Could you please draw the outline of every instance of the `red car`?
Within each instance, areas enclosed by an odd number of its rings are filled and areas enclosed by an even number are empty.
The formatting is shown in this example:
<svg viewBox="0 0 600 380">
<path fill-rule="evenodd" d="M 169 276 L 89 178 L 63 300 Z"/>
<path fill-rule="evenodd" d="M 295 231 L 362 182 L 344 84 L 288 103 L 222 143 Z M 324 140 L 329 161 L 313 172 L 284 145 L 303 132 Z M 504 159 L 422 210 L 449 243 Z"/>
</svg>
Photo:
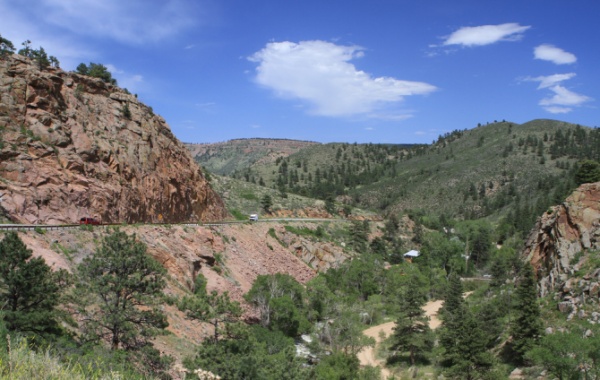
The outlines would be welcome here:
<svg viewBox="0 0 600 380">
<path fill-rule="evenodd" d="M 99 225 L 101 224 L 99 220 L 93 218 L 87 217 L 82 217 L 79 222 L 80 225 Z"/>
</svg>

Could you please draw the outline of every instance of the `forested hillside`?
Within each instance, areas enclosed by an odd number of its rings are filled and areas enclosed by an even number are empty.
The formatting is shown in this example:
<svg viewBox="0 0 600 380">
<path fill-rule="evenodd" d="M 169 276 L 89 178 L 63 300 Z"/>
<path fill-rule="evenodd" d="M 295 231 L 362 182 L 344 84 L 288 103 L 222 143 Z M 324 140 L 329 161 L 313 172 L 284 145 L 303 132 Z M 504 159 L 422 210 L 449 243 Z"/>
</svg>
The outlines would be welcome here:
<svg viewBox="0 0 600 380">
<path fill-rule="evenodd" d="M 581 159 L 598 160 L 600 155 L 600 130 L 553 120 L 536 120 L 523 124 L 502 121 L 479 126 L 470 130 L 458 130 L 445 134 L 429 145 L 348 144 L 350 143 L 313 145 L 292 154 L 279 154 L 270 150 L 277 159 L 263 164 L 256 164 L 231 172 L 230 176 L 275 189 L 283 193 L 294 193 L 324 200 L 335 199 L 348 205 L 376 210 L 384 214 L 425 213 L 444 217 L 470 219 L 485 217 L 495 221 L 503 219 L 505 233 L 527 232 L 539 214 L 549 206 L 559 202 L 575 187 L 574 174 Z M 196 156 L 196 160 L 203 164 L 202 157 Z"/>
</svg>

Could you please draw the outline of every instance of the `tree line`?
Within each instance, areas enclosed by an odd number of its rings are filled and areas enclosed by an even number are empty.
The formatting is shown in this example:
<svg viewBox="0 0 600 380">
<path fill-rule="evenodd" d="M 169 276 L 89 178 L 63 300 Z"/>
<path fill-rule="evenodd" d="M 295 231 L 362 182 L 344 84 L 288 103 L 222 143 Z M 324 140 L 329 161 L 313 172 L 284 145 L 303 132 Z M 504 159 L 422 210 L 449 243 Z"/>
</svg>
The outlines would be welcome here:
<svg viewBox="0 0 600 380">
<path fill-rule="evenodd" d="M 26 40 L 20 45 L 24 46 L 16 52 L 18 54 L 31 59 L 35 63 L 39 70 L 43 70 L 50 67 L 60 68 L 60 63 L 56 57 L 48 54 L 42 46 L 36 49 L 32 48 L 32 43 L 30 40 Z M 97 63 L 89 63 L 89 65 L 82 63 L 77 66 L 76 71 L 79 74 L 99 78 L 105 82 L 113 85 L 117 85 L 117 82 L 105 65 Z M 3 38 L 0 33 L 0 58 L 5 58 L 16 51 L 14 44 L 10 40 Z"/>
</svg>

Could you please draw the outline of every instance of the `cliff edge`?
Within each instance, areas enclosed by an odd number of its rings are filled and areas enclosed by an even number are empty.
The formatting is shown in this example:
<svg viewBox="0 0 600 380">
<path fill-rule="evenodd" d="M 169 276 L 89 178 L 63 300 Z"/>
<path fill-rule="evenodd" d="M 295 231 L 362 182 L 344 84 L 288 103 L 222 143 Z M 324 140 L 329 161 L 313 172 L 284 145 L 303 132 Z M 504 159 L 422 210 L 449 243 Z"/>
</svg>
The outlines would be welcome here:
<svg viewBox="0 0 600 380">
<path fill-rule="evenodd" d="M 600 252 L 600 182 L 580 185 L 561 205 L 553 207 L 538 220 L 527 242 L 524 254 L 527 260 L 533 264 L 536 270 L 540 287 L 540 292 L 543 297 L 551 291 L 560 291 L 566 294 L 571 292 L 573 279 L 576 272 L 585 269 L 586 273 L 581 281 L 588 282 L 579 284 L 593 300 L 599 301 L 600 291 L 600 271 L 583 264 L 594 262 Z"/>
<path fill-rule="evenodd" d="M 138 223 L 158 222 L 171 223 L 221 219 L 228 215 L 222 200 L 212 189 L 201 170 L 182 143 L 173 135 L 165 120 L 125 90 L 104 82 L 100 79 L 52 68 L 40 70 L 27 58 L 17 55 L 13 55 L 0 60 L 0 206 L 6 217 L 14 222 L 48 224 L 77 222 L 81 216 L 99 217 L 104 223 Z"/>
</svg>

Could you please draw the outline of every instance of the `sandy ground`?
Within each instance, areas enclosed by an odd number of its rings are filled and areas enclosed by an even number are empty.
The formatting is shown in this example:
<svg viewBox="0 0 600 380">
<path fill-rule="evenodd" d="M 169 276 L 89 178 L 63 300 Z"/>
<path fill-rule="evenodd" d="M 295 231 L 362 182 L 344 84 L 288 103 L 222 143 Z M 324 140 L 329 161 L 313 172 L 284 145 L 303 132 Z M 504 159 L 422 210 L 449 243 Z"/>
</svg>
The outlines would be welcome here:
<svg viewBox="0 0 600 380">
<path fill-rule="evenodd" d="M 388 379 L 392 374 L 385 366 L 384 362 L 375 358 L 375 347 L 366 347 L 357 354 L 361 365 L 381 366 L 382 379 Z M 388 322 L 370 328 L 365 330 L 364 334 L 375 339 L 376 341 L 376 346 L 384 339 L 392 333 L 396 322 Z M 444 302 L 441 300 L 428 302 L 423 308 L 430 319 L 429 325 L 431 329 L 436 329 L 441 323 L 437 316 L 438 311 Z"/>
</svg>

